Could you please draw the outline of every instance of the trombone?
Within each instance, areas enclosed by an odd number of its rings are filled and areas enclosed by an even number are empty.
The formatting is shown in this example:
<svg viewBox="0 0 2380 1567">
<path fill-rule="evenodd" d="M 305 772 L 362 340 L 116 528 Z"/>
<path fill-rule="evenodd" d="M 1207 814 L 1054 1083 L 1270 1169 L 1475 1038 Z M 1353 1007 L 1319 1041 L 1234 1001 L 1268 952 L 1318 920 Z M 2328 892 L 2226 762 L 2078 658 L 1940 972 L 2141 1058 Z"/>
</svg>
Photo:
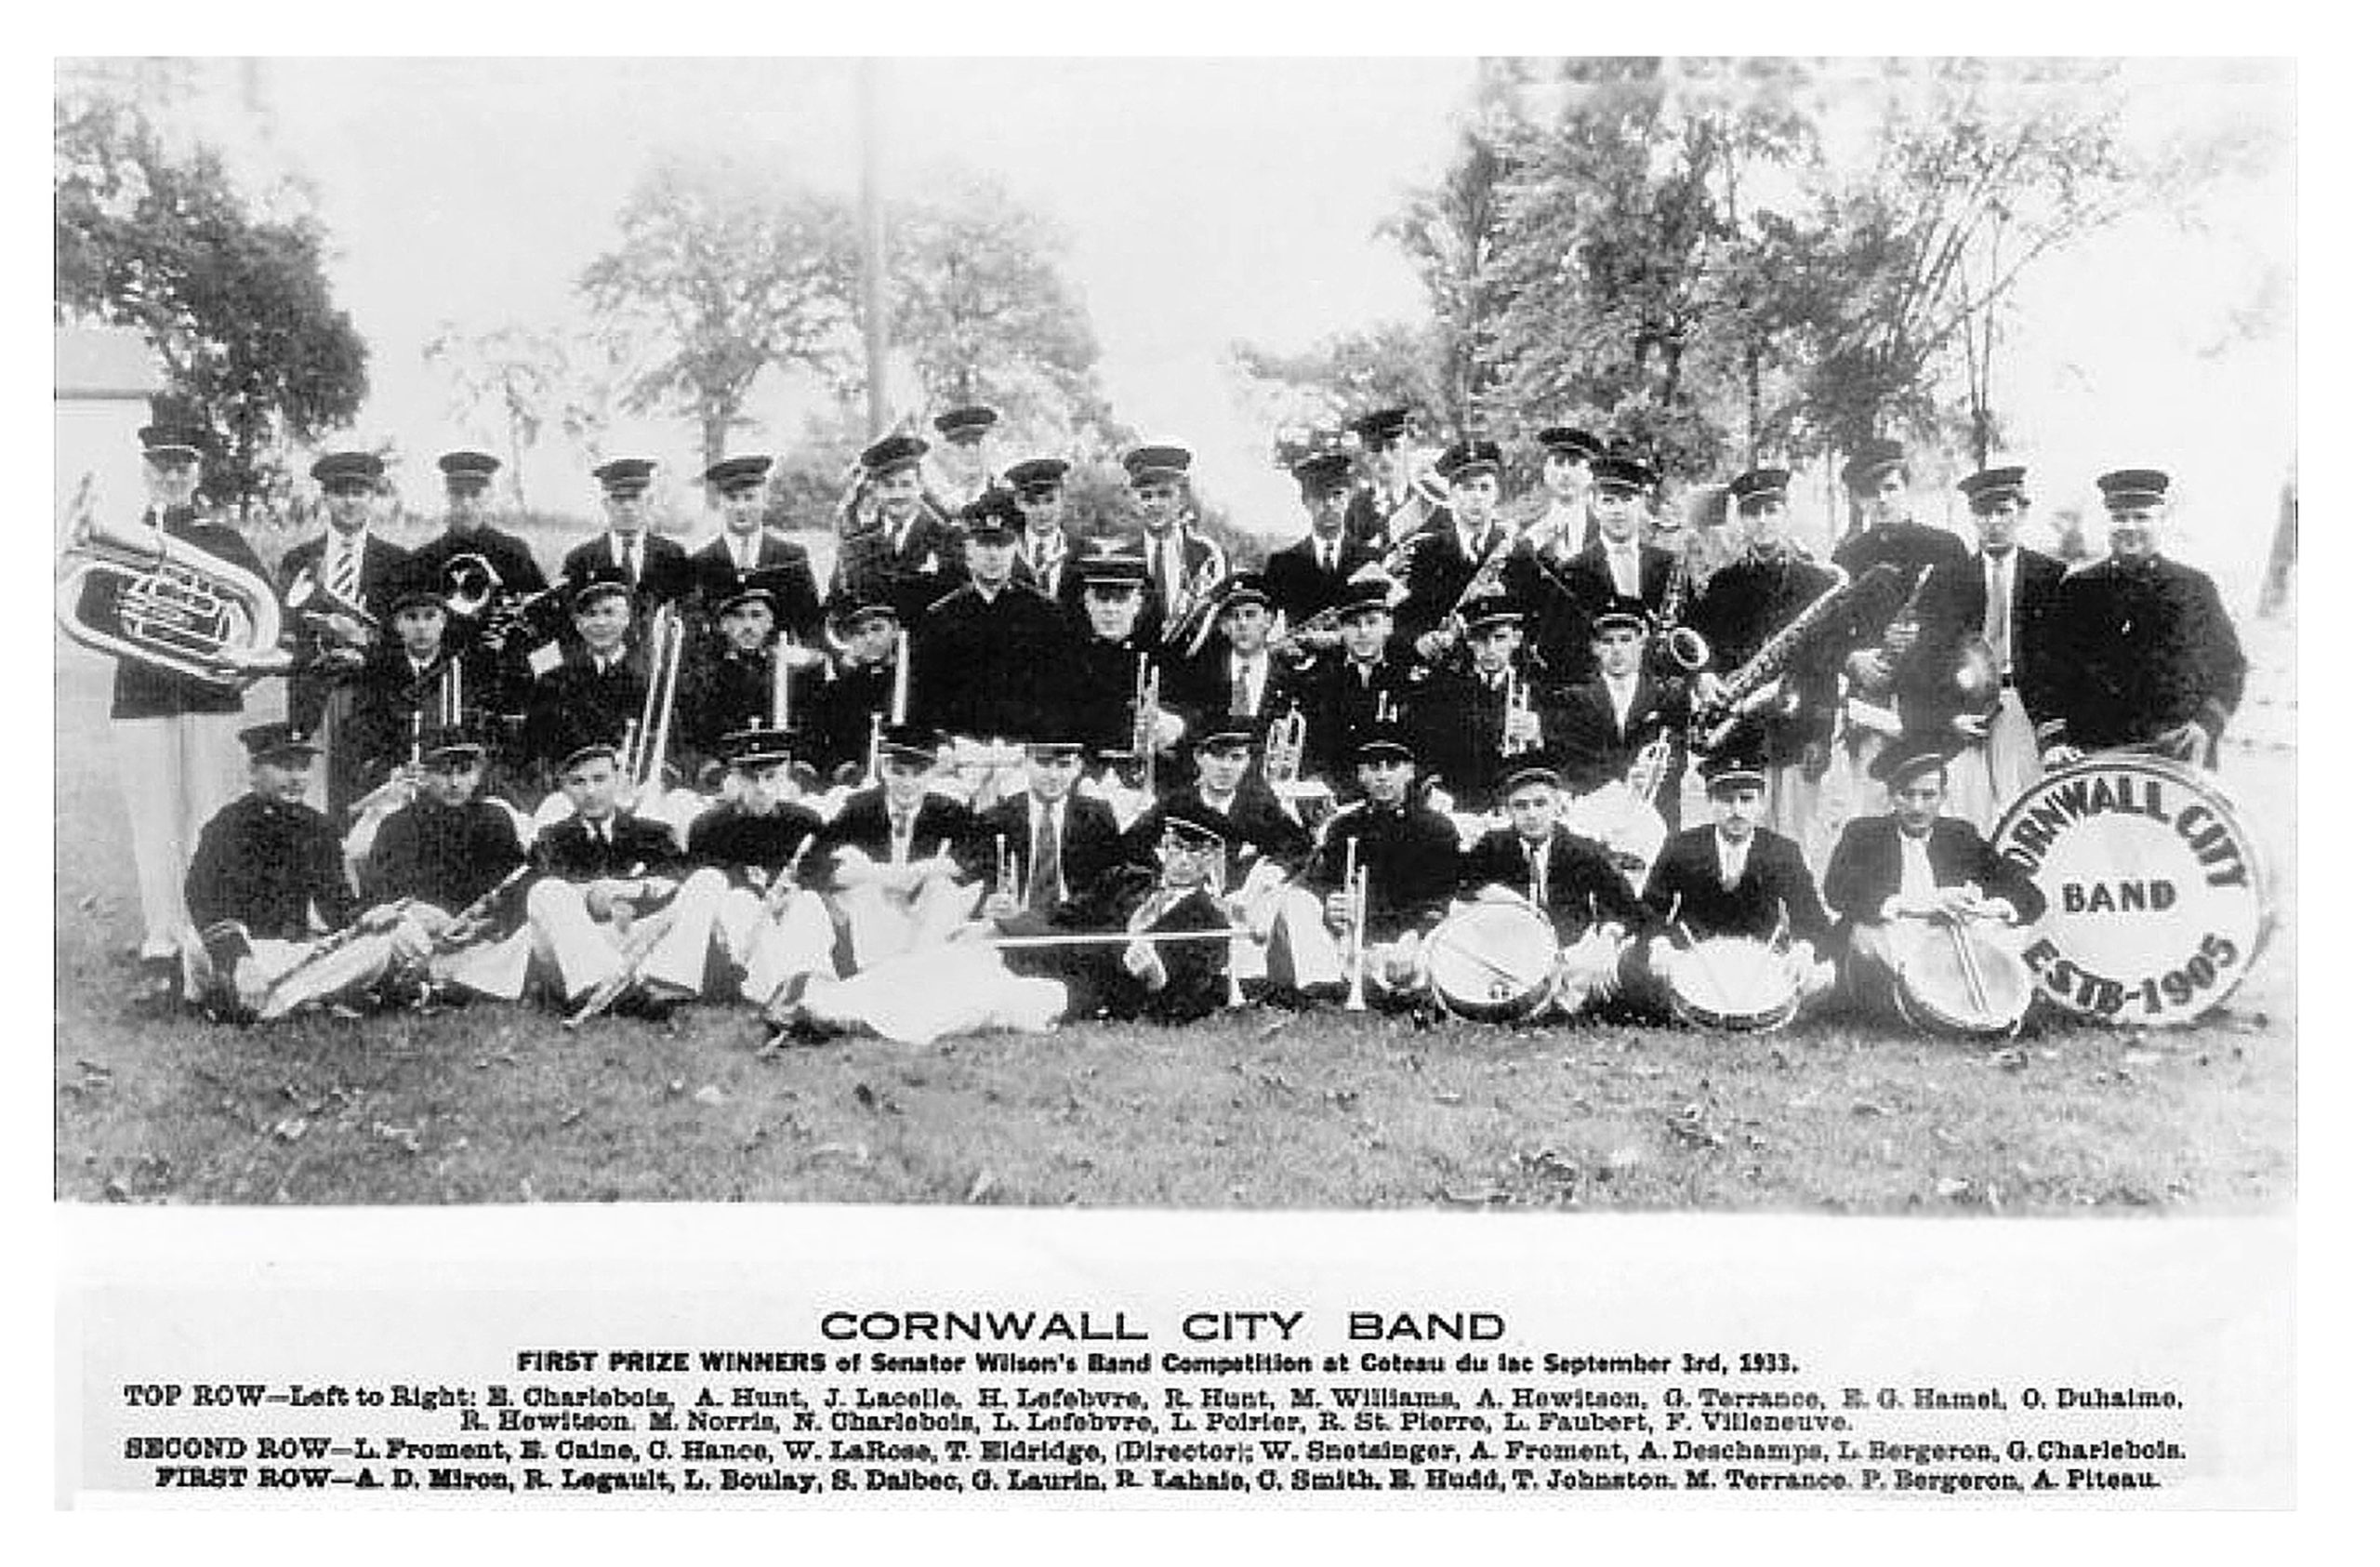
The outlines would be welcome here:
<svg viewBox="0 0 2380 1567">
<path fill-rule="evenodd" d="M 664 603 L 653 612 L 648 641 L 652 658 L 642 709 L 638 719 L 631 721 L 625 745 L 628 773 L 636 795 L 656 797 L 664 785 L 669 736 L 675 714 L 677 692 L 684 651 L 685 628 L 674 606 Z"/>
</svg>

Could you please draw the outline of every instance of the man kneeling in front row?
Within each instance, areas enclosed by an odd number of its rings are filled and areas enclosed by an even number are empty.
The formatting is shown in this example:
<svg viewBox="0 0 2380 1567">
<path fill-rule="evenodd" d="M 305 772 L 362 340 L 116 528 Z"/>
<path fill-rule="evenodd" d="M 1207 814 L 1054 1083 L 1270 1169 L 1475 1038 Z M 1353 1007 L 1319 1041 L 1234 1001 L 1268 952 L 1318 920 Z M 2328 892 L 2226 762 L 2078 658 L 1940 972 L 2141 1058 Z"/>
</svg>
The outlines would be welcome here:
<svg viewBox="0 0 2380 1567">
<path fill-rule="evenodd" d="M 1887 786 L 1890 813 L 1847 822 L 1829 867 L 1825 888 L 1828 901 L 1843 914 L 1842 1004 L 1883 1017 L 1896 1016 L 1896 997 L 1911 944 L 1924 939 L 1926 927 L 1960 926 L 1971 939 L 2005 945 L 2012 927 L 2037 920 L 2045 908 L 2043 896 L 2021 870 L 1997 853 L 1970 822 L 1941 813 L 1948 785 L 1948 759 L 1956 747 L 1947 740 L 1912 736 L 1893 743 L 1880 755 L 1872 771 Z M 2011 959 L 2004 971 L 2019 979 L 2001 1003 L 2012 1029 L 2030 996 L 2021 959 Z M 1964 998 L 1974 1007 L 1988 1005 L 1984 976 L 1977 971 L 1964 977 L 1977 990 Z"/>
</svg>

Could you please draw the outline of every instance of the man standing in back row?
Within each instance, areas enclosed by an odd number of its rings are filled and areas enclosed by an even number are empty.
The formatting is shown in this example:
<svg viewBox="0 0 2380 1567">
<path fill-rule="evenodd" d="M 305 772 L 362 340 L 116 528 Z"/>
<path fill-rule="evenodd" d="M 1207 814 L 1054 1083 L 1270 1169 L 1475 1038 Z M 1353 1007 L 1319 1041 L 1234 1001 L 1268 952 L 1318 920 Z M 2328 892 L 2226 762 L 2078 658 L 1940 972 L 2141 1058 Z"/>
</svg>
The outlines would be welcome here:
<svg viewBox="0 0 2380 1567">
<path fill-rule="evenodd" d="M 2234 627 L 2211 578 L 2162 555 L 2159 534 L 2166 511 L 2169 475 L 2155 470 L 2122 470 L 2097 480 L 2109 518 L 2109 557 L 2070 572 L 2060 588 L 2052 636 L 2056 673 L 2048 697 L 2049 714 L 2040 727 L 2045 763 L 2054 767 L 2077 760 L 2087 750 L 2144 747 L 2201 766 L 2214 767 L 2220 737 L 2241 698 L 2247 666 Z"/>
</svg>

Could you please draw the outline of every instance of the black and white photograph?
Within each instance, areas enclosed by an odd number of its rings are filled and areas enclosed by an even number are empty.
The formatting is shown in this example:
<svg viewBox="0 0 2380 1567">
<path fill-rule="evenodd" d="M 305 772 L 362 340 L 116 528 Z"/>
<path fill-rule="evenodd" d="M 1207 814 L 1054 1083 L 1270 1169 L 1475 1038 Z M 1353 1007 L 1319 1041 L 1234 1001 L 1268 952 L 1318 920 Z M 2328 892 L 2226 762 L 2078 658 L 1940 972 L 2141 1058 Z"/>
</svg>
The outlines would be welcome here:
<svg viewBox="0 0 2380 1567">
<path fill-rule="evenodd" d="M 1623 1215 L 1945 1222 L 1953 1232 L 2286 1218 L 2298 1197 L 2297 73 L 2287 59 L 1596 56 L 1339 59 L 60 58 L 54 65 L 55 1202 L 62 1207 L 362 1211 L 746 1204 L 897 1210 L 1438 1215 L 1586 1243 Z"/>
</svg>

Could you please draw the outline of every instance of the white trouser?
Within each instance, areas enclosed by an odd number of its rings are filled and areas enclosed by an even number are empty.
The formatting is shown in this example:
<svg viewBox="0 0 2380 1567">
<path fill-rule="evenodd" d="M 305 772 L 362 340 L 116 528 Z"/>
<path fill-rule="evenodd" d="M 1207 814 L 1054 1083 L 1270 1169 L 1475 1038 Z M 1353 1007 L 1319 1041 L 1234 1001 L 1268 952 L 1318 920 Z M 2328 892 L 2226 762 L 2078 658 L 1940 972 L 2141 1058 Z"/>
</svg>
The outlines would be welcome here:
<svg viewBox="0 0 2380 1567">
<path fill-rule="evenodd" d="M 1948 762 L 1945 811 L 1967 820 L 1989 836 L 2010 803 L 2044 775 L 2039 745 L 2030 718 L 2013 684 L 2003 688 L 2002 705 L 1993 715 L 1982 743 L 1964 747 Z"/>
<path fill-rule="evenodd" d="M 688 876 L 667 905 L 630 921 L 624 933 L 617 920 L 597 921 L 588 908 L 587 886 L 552 877 L 535 883 L 528 896 L 528 920 L 537 958 L 556 971 L 564 998 L 574 1003 L 619 971 L 626 945 L 653 940 L 634 972 L 637 978 L 668 994 L 685 998 L 701 994 L 721 899 L 727 889 L 724 875 L 707 867 Z"/>
<path fill-rule="evenodd" d="M 910 893 L 889 893 L 881 887 L 867 883 L 838 890 L 831 895 L 848 923 L 855 971 L 867 971 L 901 955 L 942 948 L 972 915 L 982 897 L 982 886 L 975 883 L 956 883 L 939 877 L 926 881 Z"/>
<path fill-rule="evenodd" d="M 240 960 L 231 975 L 219 974 L 194 931 L 189 931 L 181 946 L 185 999 L 196 1003 L 228 989 L 245 1004 L 258 1005 L 260 1020 L 271 1021 L 308 1003 L 326 1002 L 366 989 L 385 976 L 394 953 L 394 939 L 390 932 L 362 936 L 327 954 L 290 985 L 276 984 L 302 963 L 314 943 L 252 937 L 249 955 Z"/>
<path fill-rule="evenodd" d="M 140 954 L 145 958 L 171 958 L 180 949 L 190 920 L 184 900 L 184 881 L 204 825 L 247 789 L 247 763 L 237 735 L 247 715 L 234 712 L 115 720 L 111 724 L 117 776 L 130 817 L 132 846 L 144 928 Z"/>
<path fill-rule="evenodd" d="M 801 974 L 833 978 L 833 925 L 824 900 L 815 893 L 797 890 L 774 917 L 768 915 L 761 896 L 747 888 L 730 887 L 721 894 L 716 916 L 719 942 L 741 971 L 740 990 L 746 1001 L 766 1003 L 790 977 Z"/>
<path fill-rule="evenodd" d="M 1272 973 L 1286 973 L 1289 982 L 1302 991 L 1343 982 L 1347 976 L 1342 942 L 1329 930 L 1321 898 L 1305 887 L 1287 885 L 1276 894 L 1267 952 Z M 1267 928 L 1251 909 L 1249 923 L 1253 928 Z"/>
<path fill-rule="evenodd" d="M 821 978 L 805 988 L 798 1009 L 803 1019 L 832 1029 L 870 1032 L 900 1043 L 923 1044 L 956 1034 L 993 1030 L 1040 1032 L 1053 1029 L 1068 1004 L 1066 986 L 1059 979 L 1020 977 L 1005 968 L 997 950 L 976 942 L 956 942 L 894 956 L 846 979 Z"/>
<path fill-rule="evenodd" d="M 1866 764 L 1883 741 L 1864 735 L 1854 745 L 1855 754 L 1865 741 L 1865 752 L 1846 762 L 1845 748 L 1840 744 L 1830 753 L 1828 768 L 1814 781 L 1793 759 L 1769 768 L 1771 829 L 1798 844 L 1814 878 L 1821 880 L 1844 825 L 1856 815 L 1876 814 L 1863 805 L 1859 781 L 1866 777 Z M 1883 808 L 1880 796 L 1875 810 Z"/>
</svg>

